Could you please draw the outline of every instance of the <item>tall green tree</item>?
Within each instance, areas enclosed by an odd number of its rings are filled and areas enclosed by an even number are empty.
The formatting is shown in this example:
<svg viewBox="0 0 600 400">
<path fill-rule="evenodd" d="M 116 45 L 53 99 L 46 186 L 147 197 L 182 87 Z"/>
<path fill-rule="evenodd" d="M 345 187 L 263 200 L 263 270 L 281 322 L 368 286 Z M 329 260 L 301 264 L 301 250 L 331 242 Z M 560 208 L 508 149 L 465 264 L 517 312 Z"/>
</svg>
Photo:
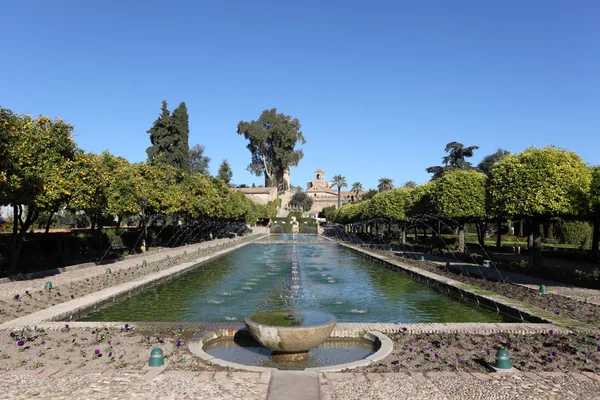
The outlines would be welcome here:
<svg viewBox="0 0 600 400">
<path fill-rule="evenodd" d="M 227 159 L 224 159 L 220 165 L 218 172 L 217 177 L 227 184 L 229 185 L 231 182 L 232 177 L 233 173 Z"/>
<path fill-rule="evenodd" d="M 446 172 L 455 169 L 468 169 L 472 168 L 471 163 L 465 160 L 465 158 L 472 157 L 475 150 L 479 148 L 478 146 L 472 146 L 466 147 L 461 143 L 453 141 L 448 143 L 445 148 L 445 152 L 449 154 L 445 156 L 442 159 L 444 166 L 436 166 L 428 167 L 426 171 L 433 174 L 431 179 L 434 180 L 439 178 Z"/>
<path fill-rule="evenodd" d="M 16 273 L 23 241 L 28 230 L 42 213 L 54 211 L 58 205 L 65 204 L 71 194 L 67 185 L 76 151 L 76 145 L 72 137 L 73 126 L 60 119 L 53 120 L 45 115 L 35 118 L 25 115 L 18 115 L 7 109 L 0 107 L 0 162 L 3 169 L 0 173 L 0 205 L 11 205 L 14 210 L 13 229 L 10 248 L 11 258 L 9 273 Z"/>
<path fill-rule="evenodd" d="M 208 156 L 204 156 L 205 146 L 196 144 L 189 150 L 189 154 L 190 172 L 195 173 L 199 173 L 205 175 L 209 175 L 209 164 L 211 160 Z"/>
<path fill-rule="evenodd" d="M 363 190 L 363 186 L 360 182 L 356 182 L 352 184 L 352 188 L 351 190 L 355 195 L 356 202 L 357 200 L 358 202 L 360 195 L 364 189 Z"/>
<path fill-rule="evenodd" d="M 389 191 L 394 189 L 393 180 L 390 178 L 385 178 L 385 177 L 379 179 L 378 190 L 381 194 L 381 192 Z"/>
<path fill-rule="evenodd" d="M 249 122 L 242 121 L 238 123 L 237 133 L 244 136 L 249 142 L 247 147 L 251 153 L 251 162 L 247 169 L 257 176 L 265 174 L 265 187 L 278 187 L 279 191 L 289 190 L 288 184 L 284 178 L 291 166 L 297 166 L 303 155 L 303 150 L 294 148 L 298 142 L 305 145 L 305 140 L 301 130 L 300 120 L 278 112 L 274 109 L 264 111 L 257 120 Z"/>
<path fill-rule="evenodd" d="M 171 116 L 167 106 L 167 101 L 162 101 L 161 113 L 148 132 L 152 146 L 146 150 L 148 157 L 148 162 L 152 164 L 157 163 L 161 163 L 172 166 L 186 172 L 189 168 L 189 119 L 186 105 L 183 101 L 173 112 Z"/>
<path fill-rule="evenodd" d="M 505 156 L 494 165 L 489 176 L 488 196 L 491 215 L 529 220 L 533 228 L 533 260 L 535 265 L 539 266 L 543 265 L 540 223 L 554 217 L 579 218 L 589 210 L 589 197 L 592 172 L 576 153 L 552 147 L 547 147 L 542 149 L 530 148 L 518 154 Z"/>
<path fill-rule="evenodd" d="M 415 181 L 409 180 L 410 181 L 406 181 L 402 187 L 404 188 L 415 189 L 413 188 L 417 187 L 417 183 Z"/>
<path fill-rule="evenodd" d="M 338 195 L 338 208 L 342 207 L 341 206 L 341 188 L 347 186 L 346 178 L 340 174 L 339 174 L 332 177 L 332 186 L 336 186 L 337 187 Z"/>
</svg>

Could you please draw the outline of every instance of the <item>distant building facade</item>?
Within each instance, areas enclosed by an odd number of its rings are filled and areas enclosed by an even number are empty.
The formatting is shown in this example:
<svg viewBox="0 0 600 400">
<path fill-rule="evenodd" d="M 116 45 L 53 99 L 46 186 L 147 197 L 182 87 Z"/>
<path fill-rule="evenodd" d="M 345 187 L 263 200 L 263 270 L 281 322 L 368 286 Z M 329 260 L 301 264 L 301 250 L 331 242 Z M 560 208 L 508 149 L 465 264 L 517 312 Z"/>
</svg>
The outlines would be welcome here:
<svg viewBox="0 0 600 400">
<path fill-rule="evenodd" d="M 306 194 L 313 200 L 313 204 L 308 214 L 317 215 L 323 208 L 331 206 L 337 207 L 338 196 L 337 189 L 332 189 L 332 184 L 325 180 L 325 172 L 319 169 L 314 172 L 313 180 L 306 183 Z M 241 191 L 252 201 L 256 204 L 265 204 L 269 201 L 274 200 L 279 196 L 282 200 L 283 206 L 288 206 L 294 193 L 293 189 L 278 193 L 277 187 L 265 187 L 263 188 L 241 188 L 235 189 Z M 356 192 L 346 191 L 341 191 L 341 204 L 357 201 Z M 289 170 L 285 176 L 285 181 L 289 183 Z M 360 191 L 359 198 L 364 193 Z"/>
</svg>

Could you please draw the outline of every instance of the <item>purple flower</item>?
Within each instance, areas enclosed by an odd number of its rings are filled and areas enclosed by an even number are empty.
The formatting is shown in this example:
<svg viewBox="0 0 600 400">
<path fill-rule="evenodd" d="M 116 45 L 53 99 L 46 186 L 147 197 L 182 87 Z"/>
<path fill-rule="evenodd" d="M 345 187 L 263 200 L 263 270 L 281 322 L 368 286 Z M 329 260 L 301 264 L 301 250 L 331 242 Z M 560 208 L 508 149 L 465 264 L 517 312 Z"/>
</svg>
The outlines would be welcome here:
<svg viewBox="0 0 600 400">
<path fill-rule="evenodd" d="M 124 326 L 126 330 L 129 328 L 129 324 L 126 323 Z"/>
<path fill-rule="evenodd" d="M 19 340 L 17 343 L 18 346 L 21 347 L 26 343 L 22 340 Z"/>
<path fill-rule="evenodd" d="M 429 335 L 430 337 L 430 333 L 426 333 L 427 338 Z"/>
<path fill-rule="evenodd" d="M 600 352 L 600 346 L 598 346 L 597 349 L 598 352 Z"/>
<path fill-rule="evenodd" d="M 43 339 L 41 342 L 41 345 L 47 344 L 46 343 Z"/>
<path fill-rule="evenodd" d="M 30 295 L 29 291 L 27 289 L 25 292 L 26 295 Z"/>
<path fill-rule="evenodd" d="M 436 352 L 434 355 L 435 360 L 436 359 L 440 358 L 439 357 L 439 356 Z"/>
<path fill-rule="evenodd" d="M 461 361 L 461 357 L 457 355 L 456 359 L 458 360 L 456 361 Z"/>
<path fill-rule="evenodd" d="M 412 352 L 413 350 L 413 348 L 411 348 L 410 347 L 409 352 Z"/>
<path fill-rule="evenodd" d="M 112 357 L 112 352 L 109 352 L 108 357 Z"/>
<path fill-rule="evenodd" d="M 403 332 L 406 332 L 407 330 L 406 326 L 405 328 L 404 326 L 402 329 Z"/>
<path fill-rule="evenodd" d="M 100 354 L 100 350 L 99 349 L 95 349 L 94 353 L 96 354 L 94 355 L 99 355 Z"/>
<path fill-rule="evenodd" d="M 176 345 L 178 348 L 181 344 L 181 340 L 179 339 L 177 339 L 176 344 Z"/>
<path fill-rule="evenodd" d="M 547 360 L 549 363 L 552 363 L 552 357 L 548 357 Z"/>
<path fill-rule="evenodd" d="M 57 295 L 60 296 L 61 296 L 60 292 L 57 292 Z"/>
<path fill-rule="evenodd" d="M 65 329 L 69 330 L 69 325 L 67 324 L 65 324 Z"/>
<path fill-rule="evenodd" d="M 14 332 L 10 332 L 10 336 L 11 338 L 15 337 L 15 333 Z"/>
<path fill-rule="evenodd" d="M 19 300 L 20 296 L 19 294 L 16 294 L 14 297 L 15 300 Z"/>
<path fill-rule="evenodd" d="M 34 330 L 37 331 L 37 326 L 34 326 Z"/>
<path fill-rule="evenodd" d="M 399 363 L 399 361 L 397 360 L 393 361 L 392 360 L 391 364 L 396 365 L 400 364 Z"/>
<path fill-rule="evenodd" d="M 489 355 L 490 355 L 490 350 L 488 349 L 486 349 L 486 354 Z"/>
<path fill-rule="evenodd" d="M 104 331 L 108 331 L 108 327 L 107 329 L 105 326 Z"/>
<path fill-rule="evenodd" d="M 96 332 L 97 331 L 93 330 L 92 329 L 91 334 L 95 334 Z"/>
<path fill-rule="evenodd" d="M 552 356 L 556 356 L 557 353 L 555 351 L 551 353 Z"/>
<path fill-rule="evenodd" d="M 510 343 L 508 340 L 505 345 L 506 345 L 507 348 L 510 348 Z"/>
<path fill-rule="evenodd" d="M 549 333 L 551 335 L 555 334 L 554 333 L 554 330 L 549 330 L 548 334 Z"/>
</svg>

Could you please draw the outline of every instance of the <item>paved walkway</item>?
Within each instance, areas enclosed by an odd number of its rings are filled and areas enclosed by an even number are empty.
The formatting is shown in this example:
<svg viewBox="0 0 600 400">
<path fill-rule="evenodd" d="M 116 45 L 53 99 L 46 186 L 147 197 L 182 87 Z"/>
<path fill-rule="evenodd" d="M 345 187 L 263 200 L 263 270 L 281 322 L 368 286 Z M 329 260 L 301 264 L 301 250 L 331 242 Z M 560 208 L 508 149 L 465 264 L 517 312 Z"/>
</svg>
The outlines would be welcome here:
<svg viewBox="0 0 600 400">
<path fill-rule="evenodd" d="M 26 371 L 0 371 L 0 399 L 203 399 L 262 399 L 275 400 L 300 399 L 304 400 L 365 399 L 438 399 L 442 400 L 493 399 L 565 399 L 600 399 L 600 376 L 590 373 L 573 373 L 551 372 L 505 374 L 452 372 L 349 373 L 327 373 L 311 376 L 312 381 L 307 383 L 299 379 L 300 372 L 276 372 L 280 383 L 289 380 L 293 386 L 287 386 L 288 390 L 281 391 L 273 384 L 277 382 L 272 373 L 244 372 L 174 372 L 148 368 L 144 371 L 118 371 L 110 370 L 103 373 L 89 373 L 76 369 L 53 371 L 44 370 Z M 293 384 L 304 382 L 307 386 Z"/>
</svg>

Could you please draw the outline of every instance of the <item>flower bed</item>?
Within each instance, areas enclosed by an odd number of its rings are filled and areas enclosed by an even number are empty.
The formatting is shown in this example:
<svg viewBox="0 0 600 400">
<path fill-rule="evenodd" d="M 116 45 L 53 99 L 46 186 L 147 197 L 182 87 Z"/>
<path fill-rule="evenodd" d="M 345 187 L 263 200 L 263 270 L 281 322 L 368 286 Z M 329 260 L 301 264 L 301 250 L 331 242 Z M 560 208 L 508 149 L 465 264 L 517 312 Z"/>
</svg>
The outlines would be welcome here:
<svg viewBox="0 0 600 400">
<path fill-rule="evenodd" d="M 355 372 L 440 371 L 489 372 L 486 363 L 494 363 L 497 349 L 507 349 L 513 366 L 524 372 L 547 371 L 559 371 L 568 372 L 581 371 L 600 372 L 600 336 L 578 333 L 559 335 L 551 331 L 541 334 L 503 334 L 479 335 L 451 333 L 411 334 L 401 331 L 390 336 L 394 344 L 394 352 L 379 362 L 353 370 Z"/>
</svg>

